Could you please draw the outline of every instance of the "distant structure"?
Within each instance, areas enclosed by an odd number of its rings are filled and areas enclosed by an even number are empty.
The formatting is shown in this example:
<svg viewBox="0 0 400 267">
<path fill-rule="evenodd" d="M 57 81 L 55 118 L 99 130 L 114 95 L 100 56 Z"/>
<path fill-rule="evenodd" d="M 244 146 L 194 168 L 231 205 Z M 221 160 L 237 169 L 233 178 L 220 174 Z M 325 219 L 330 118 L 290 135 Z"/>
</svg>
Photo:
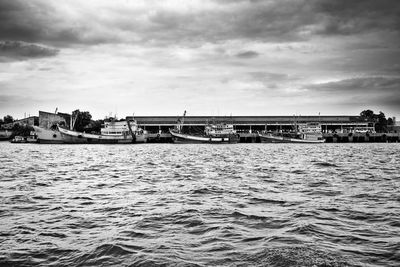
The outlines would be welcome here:
<svg viewBox="0 0 400 267">
<path fill-rule="evenodd" d="M 286 130 L 291 129 L 294 124 L 304 124 L 310 122 L 319 122 L 322 127 L 322 131 L 326 133 L 333 132 L 350 132 L 357 129 L 370 130 L 374 130 L 374 122 L 365 121 L 359 116 L 273 116 L 186 116 L 185 119 L 184 127 L 197 127 L 201 129 L 205 126 L 207 122 L 219 122 L 223 121 L 233 124 L 235 128 L 238 132 L 245 132 L 249 133 L 256 132 L 267 131 Z M 163 132 L 165 133 L 175 126 L 179 116 L 127 116 L 126 119 L 129 120 L 135 119 L 140 126 L 151 133 Z"/>
<path fill-rule="evenodd" d="M 70 114 L 57 112 L 58 113 L 52 113 L 43 111 L 39 111 L 39 117 L 38 121 L 39 127 L 45 128 L 46 129 L 50 129 L 53 125 L 57 124 L 67 126 L 69 126 L 71 121 L 71 116 Z"/>
<path fill-rule="evenodd" d="M 5 124 L 2 125 L 2 129 L 10 130 L 14 127 L 13 126 L 17 124 L 22 125 L 27 125 L 29 126 L 38 125 L 38 120 L 39 120 L 37 116 L 32 116 L 22 119 L 16 120 L 13 122 Z"/>
</svg>

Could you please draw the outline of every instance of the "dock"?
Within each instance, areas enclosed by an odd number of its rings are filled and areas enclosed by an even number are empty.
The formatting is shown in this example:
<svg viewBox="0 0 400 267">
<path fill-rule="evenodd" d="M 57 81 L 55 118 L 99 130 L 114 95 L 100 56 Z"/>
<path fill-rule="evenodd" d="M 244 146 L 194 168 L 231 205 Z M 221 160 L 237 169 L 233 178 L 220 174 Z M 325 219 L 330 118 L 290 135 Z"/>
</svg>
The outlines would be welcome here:
<svg viewBox="0 0 400 267">
<path fill-rule="evenodd" d="M 260 139 L 258 133 L 265 131 L 288 131 L 292 128 L 294 123 L 301 124 L 301 123 L 318 122 L 321 124 L 323 136 L 327 143 L 350 143 L 373 142 L 400 142 L 400 132 L 398 131 L 383 133 L 374 133 L 374 122 L 364 120 L 358 116 L 303 116 L 299 117 L 287 116 L 186 116 L 183 130 L 202 132 L 207 122 L 225 122 L 233 124 L 234 128 L 240 136 L 240 143 L 259 143 Z M 172 142 L 172 138 L 168 130 L 174 127 L 179 116 L 127 116 L 126 119 L 131 120 L 135 119 L 139 125 L 149 133 L 149 142 Z M 357 129 L 362 130 L 362 132 L 357 132 Z"/>
</svg>

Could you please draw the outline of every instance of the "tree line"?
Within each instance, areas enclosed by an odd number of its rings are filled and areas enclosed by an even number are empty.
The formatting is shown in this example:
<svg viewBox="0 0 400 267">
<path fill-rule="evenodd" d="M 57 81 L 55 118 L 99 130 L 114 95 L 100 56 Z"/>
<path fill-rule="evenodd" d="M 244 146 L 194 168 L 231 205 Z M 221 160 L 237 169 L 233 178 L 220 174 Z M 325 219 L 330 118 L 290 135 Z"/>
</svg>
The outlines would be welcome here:
<svg viewBox="0 0 400 267">
<path fill-rule="evenodd" d="M 377 114 L 375 114 L 373 110 L 367 109 L 368 110 L 363 110 L 360 114 L 360 116 L 361 120 L 365 121 L 372 122 L 375 124 L 375 130 L 378 132 L 387 132 L 388 130 L 388 126 L 390 126 L 394 125 L 394 120 L 390 117 L 386 120 L 385 114 L 381 111 Z"/>
</svg>

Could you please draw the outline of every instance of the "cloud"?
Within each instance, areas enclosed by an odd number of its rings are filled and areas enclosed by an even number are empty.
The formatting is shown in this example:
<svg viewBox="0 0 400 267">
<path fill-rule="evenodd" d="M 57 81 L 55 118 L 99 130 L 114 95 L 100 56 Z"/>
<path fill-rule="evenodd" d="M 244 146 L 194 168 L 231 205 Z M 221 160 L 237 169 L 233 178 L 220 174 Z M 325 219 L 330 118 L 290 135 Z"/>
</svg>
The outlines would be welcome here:
<svg viewBox="0 0 400 267">
<path fill-rule="evenodd" d="M 0 41 L 0 56 L 8 59 L 15 60 L 34 58 L 51 57 L 58 55 L 59 50 L 36 44 L 29 43 L 18 41 Z"/>
<path fill-rule="evenodd" d="M 313 84 L 305 86 L 308 89 L 321 91 L 338 93 L 345 92 L 369 92 L 374 91 L 382 93 L 384 91 L 395 91 L 400 93 L 400 77 L 363 77 L 361 78 L 355 78 L 325 83 Z"/>
<path fill-rule="evenodd" d="M 0 0 L 0 39 L 42 43 L 59 46 L 67 46 L 76 44 L 129 43 L 165 46 L 173 44 L 196 45 L 206 42 L 213 43 L 230 40 L 257 40 L 263 42 L 282 42 L 305 41 L 317 35 L 343 35 L 356 34 L 368 31 L 393 31 L 399 33 L 400 25 L 398 0 L 384 0 L 380 1 L 340 0 L 335 1 L 327 0 L 307 0 L 228 1 L 196 0 L 183 2 L 174 0 L 162 1 L 85 1 L 72 0 L 63 2 L 56 2 L 41 0 L 33 0 L 28 3 L 21 0 Z"/>
<path fill-rule="evenodd" d="M 315 1 L 315 11 L 323 15 L 322 21 L 315 33 L 330 35 L 347 35 L 374 31 L 395 32 L 398 34 L 400 30 L 400 18 L 398 14 L 400 13 L 400 6 L 397 0 L 384 0 L 380 1 L 370 0 L 354 0 L 350 1 L 344 0 L 337 0 L 333 1 L 327 0 Z"/>
<path fill-rule="evenodd" d="M 346 102 L 350 104 L 379 105 L 397 108 L 400 104 L 400 77 L 365 77 L 361 78 L 354 78 L 331 82 L 307 85 L 303 87 L 313 93 L 328 97 L 341 97 L 341 103 L 345 104 Z"/>
<path fill-rule="evenodd" d="M 253 58 L 258 56 L 260 54 L 254 51 L 244 51 L 246 52 L 241 52 L 236 55 L 237 57 L 242 58 Z"/>
<path fill-rule="evenodd" d="M 101 114 L 103 107 L 115 103 L 130 114 L 132 103 L 122 103 L 122 99 L 139 99 L 141 112 L 149 111 L 153 113 L 175 112 L 175 103 L 180 103 L 179 109 L 188 103 L 197 106 L 200 114 L 205 103 L 212 102 L 214 107 L 228 102 L 233 112 L 252 112 L 257 105 L 261 114 L 265 114 L 266 106 L 278 112 L 297 106 L 307 110 L 324 108 L 336 111 L 340 103 L 388 103 L 394 112 L 399 112 L 399 108 L 393 106 L 400 95 L 395 78 L 399 71 L 400 42 L 399 7 L 397 1 L 387 0 L 259 0 L 167 0 L 163 1 L 151 0 L 77 0 L 59 1 L 37 0 L 0 0 L 0 82 L 6 83 L 7 87 L 2 86 L 2 93 L 21 95 L 51 95 L 58 101 L 73 106 L 88 103 Z M 168 106 L 164 100 L 169 98 L 174 100 Z M 157 96 L 157 105 L 149 105 Z M 279 109 L 282 103 L 286 103 L 286 109 Z M 81 95 L 79 102 L 74 98 L 77 94 Z M 336 81 L 320 83 L 316 81 Z M 92 100 L 95 94 L 97 102 Z"/>
<path fill-rule="evenodd" d="M 291 77 L 287 74 L 283 73 L 279 73 L 263 72 L 256 71 L 254 72 L 249 72 L 248 74 L 252 77 L 257 80 L 271 80 L 276 82 L 280 82 L 287 81 L 295 80 L 298 78 L 292 77 Z"/>
</svg>

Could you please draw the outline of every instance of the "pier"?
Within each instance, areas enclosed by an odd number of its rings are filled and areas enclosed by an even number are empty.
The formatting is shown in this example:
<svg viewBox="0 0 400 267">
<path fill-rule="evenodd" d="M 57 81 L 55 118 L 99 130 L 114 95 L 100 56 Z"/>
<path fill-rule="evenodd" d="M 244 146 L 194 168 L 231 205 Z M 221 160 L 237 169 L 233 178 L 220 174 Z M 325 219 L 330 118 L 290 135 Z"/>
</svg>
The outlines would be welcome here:
<svg viewBox="0 0 400 267">
<path fill-rule="evenodd" d="M 257 143 L 261 141 L 257 133 L 265 131 L 287 131 L 291 130 L 294 124 L 302 124 L 312 122 L 320 122 L 324 138 L 329 143 L 368 142 L 400 142 L 400 135 L 399 131 L 395 131 L 388 133 L 374 133 L 374 122 L 369 121 L 365 121 L 359 116 L 303 116 L 299 117 L 289 116 L 186 116 L 183 127 L 184 130 L 202 132 L 207 122 L 224 122 L 233 124 L 234 128 L 240 136 L 240 143 Z M 130 120 L 135 119 L 139 125 L 149 132 L 150 142 L 171 142 L 172 140 L 169 130 L 176 125 L 179 116 L 129 116 L 125 119 Z"/>
</svg>

